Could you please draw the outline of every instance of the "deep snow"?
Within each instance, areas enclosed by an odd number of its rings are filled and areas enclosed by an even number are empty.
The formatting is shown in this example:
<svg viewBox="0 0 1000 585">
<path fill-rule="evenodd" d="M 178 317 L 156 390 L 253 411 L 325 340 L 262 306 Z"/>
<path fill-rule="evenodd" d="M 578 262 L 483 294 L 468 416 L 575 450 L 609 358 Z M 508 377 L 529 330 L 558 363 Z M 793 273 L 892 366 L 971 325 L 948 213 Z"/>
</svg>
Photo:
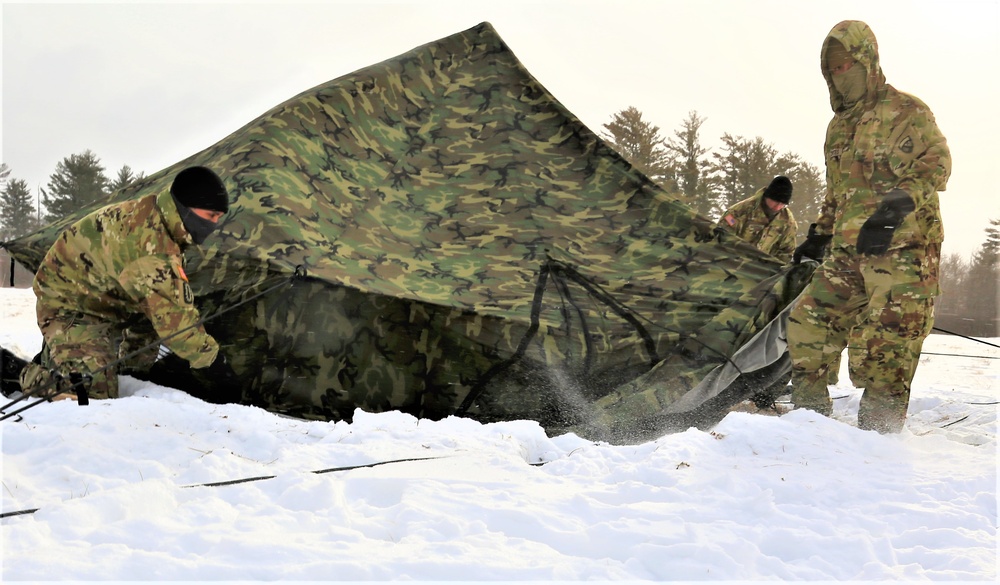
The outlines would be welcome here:
<svg viewBox="0 0 1000 585">
<path fill-rule="evenodd" d="M 317 581 L 734 580 L 997 580 L 997 401 L 1000 388 L 1000 349 L 937 333 L 929 338 L 915 379 L 907 428 L 899 435 L 884 436 L 853 427 L 860 393 L 840 376 L 833 420 L 803 410 L 777 416 L 732 412 L 711 431 L 690 430 L 631 447 L 595 444 L 570 434 L 551 438 L 532 420 L 484 425 L 459 417 L 434 422 L 399 413 L 356 413 L 353 423 L 308 422 L 278 416 L 254 407 L 206 404 L 179 391 L 123 377 L 122 398 L 81 407 L 72 402 L 46 403 L 0 423 L 2 434 L 2 512 L 38 510 L 2 519 L 2 580 L 313 580 Z M 0 345 L 28 358 L 40 347 L 31 290 L 0 288 Z M 337 471 L 324 470 L 402 459 L 420 459 Z M 268 478 L 211 488 L 200 484 L 263 477 Z"/>
</svg>

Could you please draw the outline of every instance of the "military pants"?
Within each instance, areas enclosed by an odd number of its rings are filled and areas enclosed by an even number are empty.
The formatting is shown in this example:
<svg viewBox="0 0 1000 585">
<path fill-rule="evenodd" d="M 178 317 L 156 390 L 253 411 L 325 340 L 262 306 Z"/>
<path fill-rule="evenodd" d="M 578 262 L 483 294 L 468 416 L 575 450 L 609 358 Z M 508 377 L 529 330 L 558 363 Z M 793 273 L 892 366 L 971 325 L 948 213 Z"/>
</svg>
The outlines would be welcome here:
<svg viewBox="0 0 1000 585">
<path fill-rule="evenodd" d="M 902 429 L 909 401 L 910 385 L 918 363 L 921 346 L 933 325 L 933 301 L 938 292 L 939 247 L 934 245 L 927 249 L 894 250 L 884 256 L 868 257 L 849 255 L 842 249 L 835 249 L 797 300 L 789 316 L 788 340 L 793 369 L 792 401 L 798 407 L 808 408 L 828 416 L 832 413 L 832 404 L 827 387 L 831 367 L 837 366 L 852 330 L 857 324 L 859 329 L 853 339 L 863 339 L 863 349 L 857 352 L 856 372 L 865 389 L 859 407 L 858 428 L 897 433 Z"/>
<path fill-rule="evenodd" d="M 20 380 L 23 391 L 37 392 L 39 396 L 48 395 L 62 390 L 55 376 L 60 375 L 67 381 L 71 372 L 90 376 L 88 396 L 95 399 L 119 397 L 118 378 L 119 368 L 123 366 L 134 369 L 148 368 L 156 358 L 156 350 L 143 351 L 120 364 L 115 363 L 118 359 L 152 342 L 155 336 L 151 325 L 137 324 L 122 331 L 120 324 L 101 321 L 82 314 L 47 310 L 41 306 L 37 311 L 39 324 L 45 343 L 37 363 L 29 363 L 22 371 Z"/>
<path fill-rule="evenodd" d="M 849 373 L 849 379 L 856 388 L 864 388 L 865 380 L 867 379 L 866 375 L 862 373 L 865 365 L 864 360 L 866 353 L 866 342 L 863 335 L 866 330 L 865 328 L 855 327 L 849 334 L 847 352 L 849 365 L 848 369 Z M 837 360 L 831 364 L 829 371 L 828 385 L 836 385 L 839 381 L 839 372 L 842 359 L 842 354 L 835 359 Z"/>
</svg>

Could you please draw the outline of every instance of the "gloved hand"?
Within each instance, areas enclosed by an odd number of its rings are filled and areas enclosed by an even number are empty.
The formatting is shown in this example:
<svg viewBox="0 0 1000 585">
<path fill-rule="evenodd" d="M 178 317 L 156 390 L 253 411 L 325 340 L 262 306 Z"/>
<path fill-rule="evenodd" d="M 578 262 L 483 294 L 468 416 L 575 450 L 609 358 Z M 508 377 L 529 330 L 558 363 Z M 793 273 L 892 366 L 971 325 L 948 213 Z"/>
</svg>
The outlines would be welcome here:
<svg viewBox="0 0 1000 585">
<path fill-rule="evenodd" d="M 224 353 L 220 350 L 212 364 L 205 370 L 209 379 L 213 384 L 226 387 L 231 387 L 238 384 L 238 379 L 235 372 L 227 360 Z"/>
<path fill-rule="evenodd" d="M 207 392 L 205 399 L 217 403 L 238 402 L 242 399 L 242 392 L 239 379 L 232 367 L 228 362 L 224 353 L 220 350 L 214 362 L 206 368 L 191 370 L 194 376 Z"/>
<path fill-rule="evenodd" d="M 885 254 L 890 246 L 894 232 L 902 223 L 905 216 L 914 211 L 915 205 L 909 194 L 901 189 L 894 189 L 884 195 L 881 203 L 873 215 L 863 224 L 858 237 L 856 248 L 859 254 L 868 256 Z"/>
<path fill-rule="evenodd" d="M 825 251 L 826 247 L 832 239 L 832 235 L 822 235 L 816 234 L 817 223 L 811 224 L 805 241 L 796 248 L 793 254 L 793 264 L 799 264 L 803 257 L 809 258 L 818 262 L 822 261 L 825 255 Z"/>
</svg>

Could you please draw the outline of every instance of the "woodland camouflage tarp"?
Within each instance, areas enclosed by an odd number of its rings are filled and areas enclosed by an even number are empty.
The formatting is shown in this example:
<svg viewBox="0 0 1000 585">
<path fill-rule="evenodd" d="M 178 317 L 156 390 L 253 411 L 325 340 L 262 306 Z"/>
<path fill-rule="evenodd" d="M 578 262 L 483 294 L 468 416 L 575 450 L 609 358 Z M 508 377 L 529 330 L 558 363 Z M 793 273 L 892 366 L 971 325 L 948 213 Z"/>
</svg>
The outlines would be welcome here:
<svg viewBox="0 0 1000 585">
<path fill-rule="evenodd" d="M 326 83 L 286 101 L 212 146 L 113 195 L 104 204 L 168 189 L 176 172 L 192 164 L 216 170 L 230 188 L 231 210 L 203 250 L 188 250 L 185 266 L 204 316 L 232 308 L 206 323 L 242 379 L 242 396 L 221 397 L 210 389 L 199 391 L 209 400 L 237 400 L 294 416 L 349 420 L 356 408 L 372 411 L 396 409 L 429 419 L 459 414 L 483 421 L 535 419 L 552 433 L 572 430 L 586 437 L 622 442 L 640 440 L 709 418 L 745 395 L 721 384 L 692 398 L 688 393 L 786 308 L 812 269 L 786 266 L 745 243 L 712 233 L 714 225 L 632 168 L 533 78 L 487 22 Z M 59 231 L 97 205 L 5 246 L 19 262 L 34 270 Z M 190 382 L 185 363 L 169 360 L 158 364 L 175 388 Z M 292 277 L 299 266 L 307 275 L 247 303 L 239 302 Z"/>
</svg>

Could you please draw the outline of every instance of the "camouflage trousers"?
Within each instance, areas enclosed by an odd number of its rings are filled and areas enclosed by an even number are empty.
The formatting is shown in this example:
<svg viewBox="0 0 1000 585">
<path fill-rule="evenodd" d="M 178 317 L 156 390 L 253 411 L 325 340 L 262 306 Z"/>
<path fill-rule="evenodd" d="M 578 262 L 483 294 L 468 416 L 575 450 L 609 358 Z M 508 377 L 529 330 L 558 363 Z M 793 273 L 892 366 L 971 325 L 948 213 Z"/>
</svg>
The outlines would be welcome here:
<svg viewBox="0 0 1000 585">
<path fill-rule="evenodd" d="M 851 331 L 847 348 L 849 380 L 856 388 L 863 388 L 867 378 L 863 371 L 865 365 L 866 345 L 864 334 L 868 329 L 856 326 Z M 836 385 L 839 381 L 839 371 L 843 355 L 839 355 L 831 365 L 829 370 L 828 385 Z"/>
<path fill-rule="evenodd" d="M 148 369 L 157 357 L 155 348 L 141 352 L 128 360 L 117 363 L 119 359 L 153 342 L 156 338 L 151 324 L 135 324 L 123 329 L 121 324 L 97 320 L 82 314 L 50 311 L 40 306 L 37 310 L 39 324 L 44 340 L 44 346 L 39 356 L 22 370 L 20 378 L 22 391 L 37 393 L 39 397 L 64 391 L 71 373 L 89 376 L 88 396 L 95 399 L 119 397 L 118 371 L 131 369 Z"/>
<path fill-rule="evenodd" d="M 858 427 L 888 433 L 902 430 L 909 401 L 910 385 L 916 369 L 922 344 L 932 327 L 934 298 L 938 293 L 939 245 L 932 245 L 926 250 L 894 250 L 884 256 L 866 257 L 849 255 L 842 249 L 835 249 L 797 300 L 789 316 L 788 341 L 793 370 L 792 400 L 796 407 L 808 408 L 829 416 L 833 409 L 827 386 L 831 368 L 838 367 L 849 337 L 863 346 L 848 352 L 857 362 L 851 369 L 855 384 L 865 389 L 859 406 Z"/>
</svg>

